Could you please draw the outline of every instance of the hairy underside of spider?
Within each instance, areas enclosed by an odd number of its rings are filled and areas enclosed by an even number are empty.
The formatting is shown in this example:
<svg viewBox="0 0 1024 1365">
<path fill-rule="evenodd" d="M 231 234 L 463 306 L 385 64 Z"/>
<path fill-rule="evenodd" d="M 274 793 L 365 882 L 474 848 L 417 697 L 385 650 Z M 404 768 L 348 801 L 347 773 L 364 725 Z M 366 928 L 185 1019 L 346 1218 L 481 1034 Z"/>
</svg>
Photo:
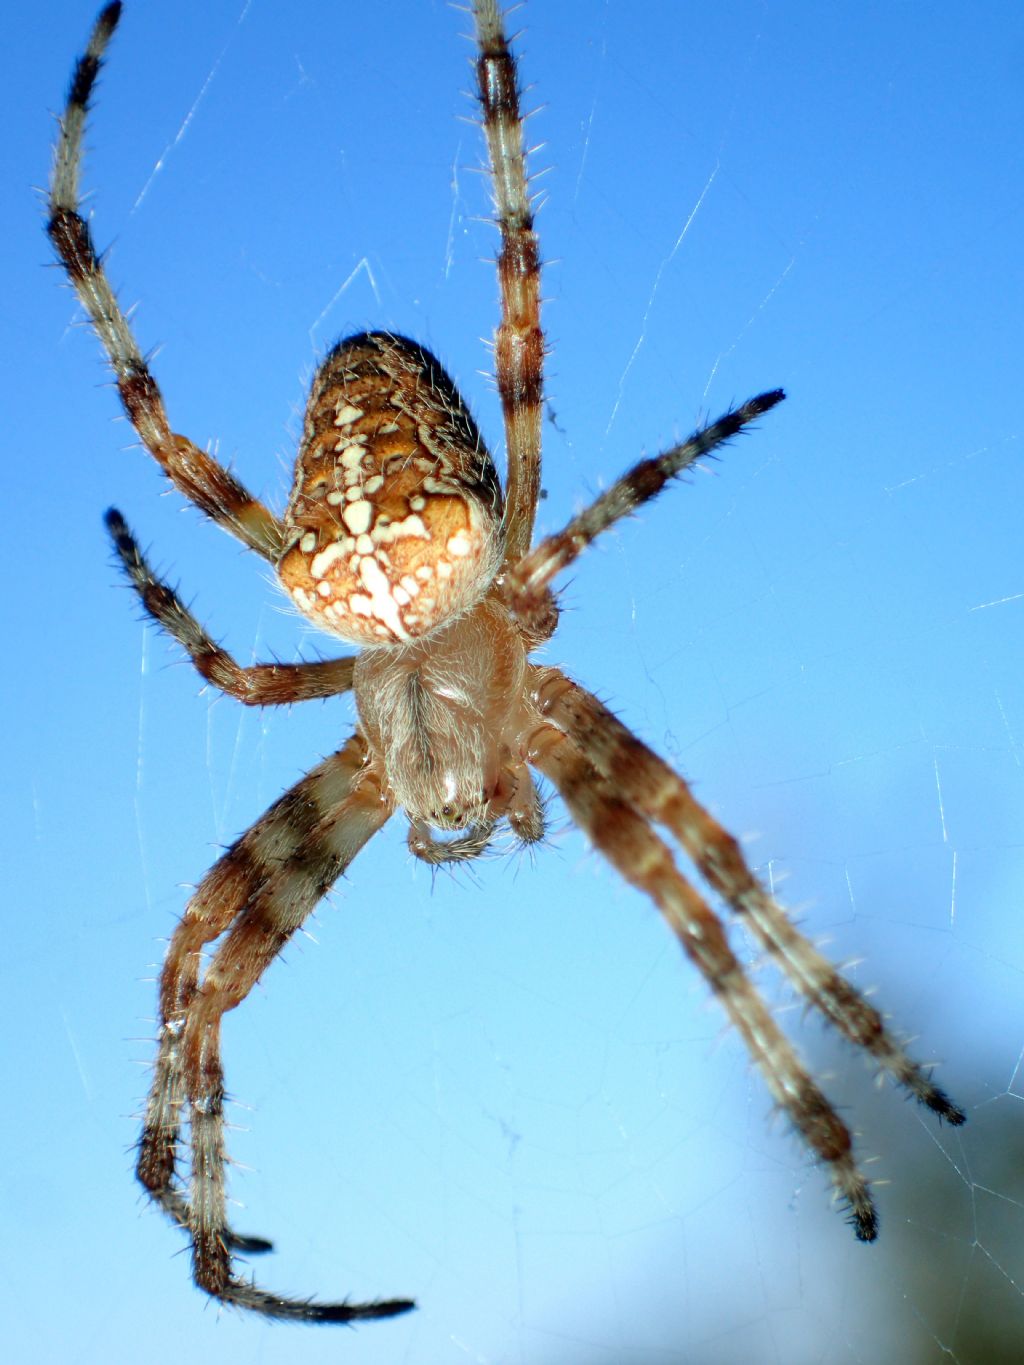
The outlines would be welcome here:
<svg viewBox="0 0 1024 1365">
<path fill-rule="evenodd" d="M 240 665 L 208 635 L 172 589 L 153 573 L 119 511 L 106 514 L 116 551 L 147 612 L 181 645 L 204 680 L 247 705 L 274 705 L 353 692 L 359 721 L 351 738 L 292 787 L 229 848 L 201 882 L 171 940 L 160 982 L 158 1051 L 138 1154 L 138 1177 L 151 1196 L 190 1236 L 195 1282 L 218 1300 L 286 1320 L 335 1323 L 397 1315 L 414 1306 L 409 1299 L 325 1303 L 271 1293 L 237 1272 L 235 1255 L 267 1251 L 271 1243 L 233 1232 L 226 1216 L 222 1017 L 245 997 L 364 844 L 398 811 L 406 813 L 411 852 L 431 864 L 479 857 L 502 823 L 525 845 L 541 840 L 545 822 L 532 771 L 552 782 L 578 826 L 623 877 L 650 898 L 739 1031 L 777 1104 L 827 1172 L 862 1241 L 876 1237 L 877 1215 L 846 1126 L 803 1064 L 736 957 L 721 919 L 678 868 L 672 842 L 804 998 L 918 1100 L 955 1125 L 965 1118 L 887 1028 L 879 1012 L 804 938 L 751 871 L 736 840 L 696 801 L 685 781 L 588 692 L 556 668 L 529 660 L 558 624 L 553 582 L 592 540 L 782 400 L 780 389 L 760 394 L 656 457 L 641 461 L 558 533 L 530 548 L 539 489 L 544 344 L 540 324 L 540 261 L 526 171 L 515 63 L 495 0 L 474 0 L 477 84 L 495 194 L 501 315 L 495 338 L 496 380 L 504 414 L 508 468 L 503 494 L 493 460 L 459 392 L 434 355 L 405 337 L 382 331 L 352 335 L 329 352 L 313 379 L 289 502 L 278 518 L 207 452 L 171 429 L 162 395 L 106 277 L 78 198 L 86 108 L 121 5 L 104 8 L 75 70 L 55 149 L 48 234 L 113 368 L 122 405 L 147 450 L 186 499 L 271 564 L 295 607 L 322 630 L 361 649 L 355 656 L 309 663 Z M 191 1175 L 182 1172 L 186 1126 L 191 1148 Z"/>
</svg>

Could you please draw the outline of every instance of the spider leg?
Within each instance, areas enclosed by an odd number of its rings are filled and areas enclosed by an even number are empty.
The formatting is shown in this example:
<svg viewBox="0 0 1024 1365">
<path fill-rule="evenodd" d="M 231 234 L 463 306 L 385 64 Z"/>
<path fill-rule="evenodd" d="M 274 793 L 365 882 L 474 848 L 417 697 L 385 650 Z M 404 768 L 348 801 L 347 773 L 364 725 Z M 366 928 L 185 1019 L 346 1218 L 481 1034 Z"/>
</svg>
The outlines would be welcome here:
<svg viewBox="0 0 1024 1365">
<path fill-rule="evenodd" d="M 182 1040 L 182 1070 L 189 1105 L 193 1155 L 191 1209 L 194 1275 L 198 1285 L 220 1300 L 276 1318 L 313 1322 L 343 1322 L 392 1316 L 415 1307 L 410 1300 L 324 1303 L 285 1298 L 232 1275 L 231 1255 L 225 1243 L 226 1216 L 224 1178 L 224 1084 L 220 1053 L 220 1025 L 223 1014 L 239 1004 L 361 847 L 391 814 L 372 771 L 364 769 L 361 782 L 351 782 L 343 800 L 325 802 L 295 851 L 281 860 L 245 905 L 214 956 L 186 1014 Z M 360 767 L 366 746 L 357 736 L 342 753 Z"/>
<path fill-rule="evenodd" d="M 122 565 L 145 609 L 186 651 L 195 668 L 205 680 L 246 705 L 260 706 L 290 703 L 340 694 L 351 690 L 355 657 L 291 664 L 273 663 L 241 666 L 211 638 L 173 590 L 154 573 L 118 510 L 109 508 L 104 519 Z"/>
<path fill-rule="evenodd" d="M 502 315 L 495 336 L 495 373 L 503 410 L 508 460 L 505 512 L 506 562 L 515 563 L 529 548 L 540 485 L 544 342 L 540 322 L 540 258 L 527 173 L 522 119 L 515 64 L 504 29 L 502 12 L 495 0 L 474 0 L 473 8 L 479 54 L 476 69 L 483 124 L 491 167 L 493 192 L 502 245 L 497 263 Z"/>
<path fill-rule="evenodd" d="M 644 815 L 619 795 L 568 735 L 548 724 L 533 736 L 529 759 L 559 790 L 575 822 L 625 879 L 651 898 L 738 1030 L 779 1106 L 783 1108 L 810 1149 L 827 1165 L 834 1188 L 848 1207 L 858 1239 L 871 1242 L 877 1235 L 877 1217 L 868 1184 L 853 1155 L 851 1134 L 807 1071 L 754 988 L 729 945 L 723 926 L 701 895 L 678 871 L 670 849 L 654 832 Z"/>
<path fill-rule="evenodd" d="M 569 736 L 600 773 L 643 815 L 665 826 L 679 842 L 704 877 L 773 958 L 800 993 L 856 1045 L 868 1052 L 886 1072 L 929 1108 L 955 1126 L 965 1122 L 965 1113 L 932 1081 L 928 1070 L 913 1060 L 887 1028 L 881 1014 L 857 991 L 796 927 L 748 867 L 737 840 L 698 802 L 683 778 L 633 734 L 593 696 L 555 669 L 533 668 L 533 678 L 540 711 Z"/>
<path fill-rule="evenodd" d="M 139 1147 L 136 1175 L 152 1197 L 176 1221 L 188 1228 L 189 1210 L 175 1183 L 181 1116 L 185 1098 L 182 1073 L 181 1040 L 185 1018 L 197 990 L 203 948 L 221 935 L 282 863 L 297 856 L 305 836 L 320 820 L 322 811 L 346 799 L 365 755 L 361 743 L 355 738 L 341 752 L 326 759 L 272 805 L 259 820 L 228 849 L 208 873 L 190 901 L 170 941 L 160 979 L 158 1054 Z"/>
<path fill-rule="evenodd" d="M 217 862 L 197 891 L 172 939 L 160 985 L 161 1030 L 157 1065 L 139 1151 L 137 1175 L 150 1194 L 192 1236 L 194 1277 L 200 1286 L 219 1299 L 278 1318 L 312 1321 L 345 1321 L 394 1315 L 414 1306 L 405 1300 L 358 1304 L 322 1304 L 283 1298 L 232 1276 L 230 1252 L 269 1250 L 265 1240 L 238 1236 L 227 1226 L 224 1180 L 224 1086 L 219 1051 L 220 1018 L 240 1002 L 362 846 L 392 813 L 366 763 L 366 743 L 357 735 L 292 788 Z M 174 1182 L 182 1109 L 188 1103 L 193 1153 L 192 1195 L 187 1204 Z M 227 934 L 200 984 L 201 948 L 223 933 Z"/>
<path fill-rule="evenodd" d="M 79 177 L 89 102 L 108 44 L 120 18 L 121 3 L 107 4 L 99 15 L 84 54 L 76 63 L 57 137 L 50 185 L 47 233 L 107 355 L 114 373 L 122 405 L 143 444 L 177 488 L 204 513 L 248 546 L 274 563 L 280 558 L 285 535 L 279 522 L 227 469 L 185 437 L 171 432 L 162 395 L 108 280 L 88 223 L 80 212 Z"/>
<path fill-rule="evenodd" d="M 507 604 L 528 623 L 549 610 L 548 588 L 554 577 L 574 561 L 597 536 L 642 504 L 656 497 L 669 481 L 737 435 L 746 426 L 785 398 L 782 389 L 763 393 L 732 410 L 657 456 L 638 463 L 558 532 L 546 538 L 507 571 L 502 593 Z"/>
</svg>

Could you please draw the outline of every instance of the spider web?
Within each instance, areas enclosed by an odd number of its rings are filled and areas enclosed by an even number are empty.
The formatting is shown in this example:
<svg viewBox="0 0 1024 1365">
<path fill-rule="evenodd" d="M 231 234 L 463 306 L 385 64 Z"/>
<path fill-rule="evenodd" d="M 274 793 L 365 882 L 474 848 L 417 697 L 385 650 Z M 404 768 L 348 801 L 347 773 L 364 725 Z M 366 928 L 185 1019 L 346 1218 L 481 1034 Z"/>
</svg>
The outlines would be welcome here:
<svg viewBox="0 0 1024 1365">
<path fill-rule="evenodd" d="M 1019 421 L 1003 400 L 1019 381 L 1015 187 L 998 151 L 1012 80 L 1005 9 L 981 6 L 927 34 L 908 19 L 767 4 L 681 16 L 675 6 L 550 7 L 537 1 L 520 14 L 541 170 L 551 402 L 541 526 L 550 530 L 630 463 L 750 392 L 783 383 L 791 397 L 760 429 L 589 555 L 567 587 L 562 627 L 551 652 L 684 770 L 808 929 L 894 1017 L 970 1115 L 956 1134 L 914 1110 L 801 1010 L 751 954 L 746 958 L 872 1159 L 883 1232 L 875 1247 L 857 1245 L 697 979 L 649 907 L 615 881 L 553 807 L 550 848 L 436 878 L 408 861 L 397 823 L 360 856 L 344 884 L 225 1029 L 240 1228 L 274 1237 L 278 1251 L 251 1268 L 271 1288 L 333 1296 L 416 1295 L 420 1313 L 343 1341 L 202 1311 L 173 1231 L 136 1209 L 126 1149 L 150 1043 L 112 1043 L 152 1011 L 150 983 L 130 986 L 214 854 L 350 728 L 347 703 L 256 716 L 196 696 L 195 680 L 108 590 L 113 574 L 83 531 L 85 642 L 104 692 L 76 695 L 83 770 L 106 775 L 77 860 L 92 979 L 62 969 L 62 1016 L 53 1045 L 90 1167 L 65 1194 L 75 1213 L 72 1248 L 55 1253 L 72 1311 L 39 1327 L 20 1358 L 113 1359 L 145 1347 L 155 1363 L 214 1348 L 224 1361 L 360 1360 L 582 1365 L 729 1365 L 737 1361 L 993 1365 L 1017 1359 L 1024 1326 L 1021 1013 L 1022 743 Z M 128 10 L 98 102 L 89 167 L 100 241 L 117 240 L 111 271 L 143 305 L 138 323 L 180 431 L 217 434 L 245 480 L 280 505 L 314 347 L 364 326 L 394 326 L 444 355 L 496 447 L 501 418 L 483 370 L 495 306 L 476 131 L 452 121 L 470 78 L 454 12 L 410 3 L 389 26 L 372 10 L 313 16 L 242 3 L 205 7 L 187 42 L 177 9 Z M 73 510 L 85 526 L 115 496 L 211 627 L 242 659 L 316 651 L 251 560 L 165 497 L 138 453 L 115 456 L 108 390 L 82 395 L 91 337 L 62 347 L 60 380 L 76 424 L 64 448 L 90 451 Z M 64 1141 L 17 1160 L 27 1189 L 68 1155 Z M 54 815 L 56 782 L 43 780 L 34 847 Z M 61 24 L 72 38 L 89 18 L 69 5 Z"/>
</svg>

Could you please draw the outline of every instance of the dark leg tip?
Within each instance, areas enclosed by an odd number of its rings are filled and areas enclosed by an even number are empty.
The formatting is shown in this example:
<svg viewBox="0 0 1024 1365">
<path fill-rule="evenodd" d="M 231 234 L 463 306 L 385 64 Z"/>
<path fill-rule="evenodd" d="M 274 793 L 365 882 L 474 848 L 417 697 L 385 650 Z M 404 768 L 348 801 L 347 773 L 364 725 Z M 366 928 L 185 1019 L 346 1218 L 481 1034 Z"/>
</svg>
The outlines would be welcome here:
<svg viewBox="0 0 1024 1365">
<path fill-rule="evenodd" d="M 238 1234 L 232 1231 L 224 1238 L 231 1252 L 254 1255 L 267 1253 L 273 1251 L 273 1243 L 269 1240 L 261 1237 Z"/>
<path fill-rule="evenodd" d="M 874 1207 L 867 1210 L 857 1211 L 852 1214 L 850 1221 L 855 1231 L 855 1235 L 858 1241 L 866 1243 L 874 1242 L 878 1236 L 879 1221 Z"/>
<path fill-rule="evenodd" d="M 113 1 L 104 7 L 99 16 L 97 24 L 108 36 L 113 32 L 120 20 L 122 12 L 122 5 L 121 0 L 111 0 Z"/>
</svg>

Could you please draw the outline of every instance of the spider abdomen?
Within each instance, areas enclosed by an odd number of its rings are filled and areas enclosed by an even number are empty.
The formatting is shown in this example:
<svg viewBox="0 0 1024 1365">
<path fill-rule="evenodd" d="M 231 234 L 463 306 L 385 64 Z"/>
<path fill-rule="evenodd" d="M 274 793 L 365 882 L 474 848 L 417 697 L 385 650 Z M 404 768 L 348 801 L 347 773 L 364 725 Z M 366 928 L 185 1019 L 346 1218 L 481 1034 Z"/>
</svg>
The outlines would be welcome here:
<svg viewBox="0 0 1024 1365">
<path fill-rule="evenodd" d="M 277 570 L 296 605 L 323 629 L 360 645 L 401 643 L 422 636 L 472 606 L 487 589 L 501 559 L 501 491 L 493 461 L 457 388 L 434 356 L 411 340 L 385 333 L 361 333 L 338 344 L 319 367 L 311 389 L 292 493 L 286 514 L 286 549 Z"/>
</svg>

